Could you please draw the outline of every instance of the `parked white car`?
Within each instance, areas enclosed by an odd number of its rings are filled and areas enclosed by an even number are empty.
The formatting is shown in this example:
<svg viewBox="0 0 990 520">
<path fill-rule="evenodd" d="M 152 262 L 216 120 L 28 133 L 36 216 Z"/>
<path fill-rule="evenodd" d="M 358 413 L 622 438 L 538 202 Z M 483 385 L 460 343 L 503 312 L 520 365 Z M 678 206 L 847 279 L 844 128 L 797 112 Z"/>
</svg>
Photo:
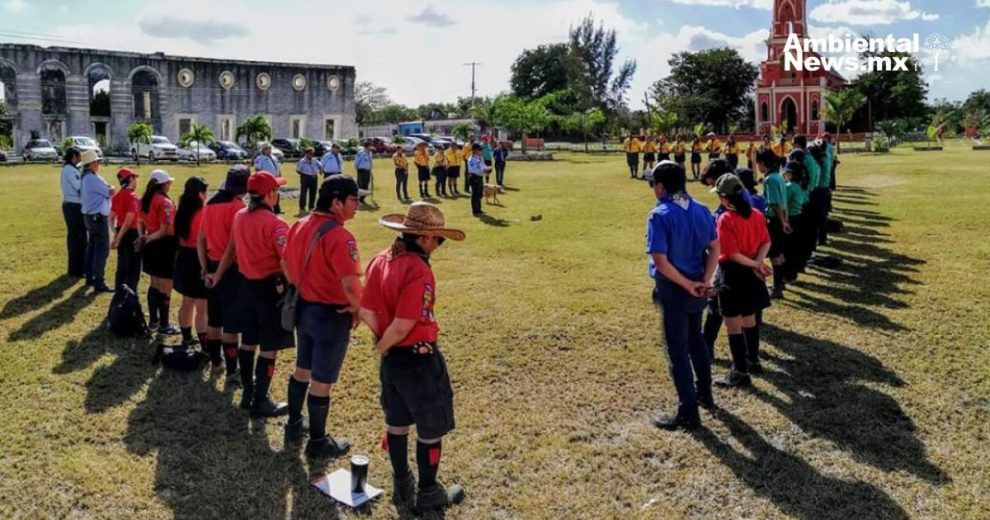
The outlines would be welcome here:
<svg viewBox="0 0 990 520">
<path fill-rule="evenodd" d="M 95 140 L 89 137 L 83 136 L 71 136 L 66 139 L 71 141 L 73 146 L 81 152 L 84 152 L 90 150 L 95 151 L 99 157 L 103 158 L 103 152 Z"/>
<path fill-rule="evenodd" d="M 272 146 L 272 155 L 281 163 L 285 163 L 285 154 L 279 148 Z M 259 142 L 252 151 L 251 156 L 253 158 L 260 154 L 262 149 L 267 142 Z"/>
<path fill-rule="evenodd" d="M 420 138 L 411 136 L 403 136 L 404 141 L 400 145 L 406 153 L 413 153 L 418 143 L 423 142 L 427 143 L 427 148 L 428 154 L 432 156 L 436 152 L 432 144 Z"/>
<path fill-rule="evenodd" d="M 59 156 L 58 152 L 51 143 L 51 142 L 45 139 L 35 139 L 28 142 L 23 151 L 22 157 L 24 161 L 51 161 L 55 162 L 59 160 Z"/>
<path fill-rule="evenodd" d="M 132 154 L 136 157 L 146 157 L 149 161 L 162 160 L 168 160 L 177 161 L 179 158 L 178 149 L 167 137 L 161 136 L 152 136 L 149 144 L 139 143 L 136 149 L 132 149 Z"/>
<path fill-rule="evenodd" d="M 195 162 L 197 159 L 197 154 L 200 162 L 207 162 L 216 160 L 217 156 L 215 152 L 210 149 L 208 145 L 204 143 L 199 145 L 197 153 L 197 142 L 195 141 L 191 141 L 184 146 L 178 149 L 178 156 L 180 161 L 190 161 Z"/>
</svg>

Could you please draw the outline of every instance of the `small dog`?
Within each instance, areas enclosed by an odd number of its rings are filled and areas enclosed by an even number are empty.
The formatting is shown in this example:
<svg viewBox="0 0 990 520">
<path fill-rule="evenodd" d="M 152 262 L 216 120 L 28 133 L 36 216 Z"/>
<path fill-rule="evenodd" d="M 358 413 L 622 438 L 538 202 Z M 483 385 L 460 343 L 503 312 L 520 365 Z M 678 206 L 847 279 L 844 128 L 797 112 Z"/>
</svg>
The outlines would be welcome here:
<svg viewBox="0 0 990 520">
<path fill-rule="evenodd" d="M 485 200 L 487 204 L 492 204 L 492 201 L 497 204 L 501 205 L 501 203 L 497 197 L 498 193 L 503 193 L 503 190 L 500 186 L 492 184 L 485 184 L 483 189 L 483 193 Z"/>
</svg>

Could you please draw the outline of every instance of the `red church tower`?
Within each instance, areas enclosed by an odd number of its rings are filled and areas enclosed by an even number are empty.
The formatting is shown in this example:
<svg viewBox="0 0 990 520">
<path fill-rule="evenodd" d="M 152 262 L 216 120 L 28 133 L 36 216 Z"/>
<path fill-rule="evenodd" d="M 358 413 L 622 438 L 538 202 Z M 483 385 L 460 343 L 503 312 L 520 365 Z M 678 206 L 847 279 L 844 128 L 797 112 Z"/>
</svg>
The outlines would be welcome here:
<svg viewBox="0 0 990 520">
<path fill-rule="evenodd" d="M 821 109 L 824 95 L 830 91 L 840 88 L 845 84 L 845 80 L 835 72 L 821 70 L 813 71 L 790 71 L 785 69 L 784 49 L 788 36 L 793 33 L 803 40 L 807 35 L 806 0 L 774 0 L 772 24 L 770 37 L 767 41 L 767 58 L 760 66 L 760 75 L 756 85 L 756 128 L 759 134 L 769 135 L 771 127 L 779 125 L 786 120 L 784 131 L 788 133 L 802 133 L 815 136 L 825 128 L 821 117 Z M 808 57 L 818 55 L 812 52 L 803 54 Z"/>
</svg>

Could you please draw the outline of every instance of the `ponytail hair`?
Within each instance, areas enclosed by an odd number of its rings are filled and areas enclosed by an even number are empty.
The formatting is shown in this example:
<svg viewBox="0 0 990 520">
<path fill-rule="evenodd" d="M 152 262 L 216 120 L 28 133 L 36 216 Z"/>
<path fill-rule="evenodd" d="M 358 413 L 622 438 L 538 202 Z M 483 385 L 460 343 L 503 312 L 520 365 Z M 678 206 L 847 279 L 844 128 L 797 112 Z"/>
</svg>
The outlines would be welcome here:
<svg viewBox="0 0 990 520">
<path fill-rule="evenodd" d="M 752 214 L 752 208 L 743 193 L 744 188 L 741 187 L 725 198 L 730 202 L 733 209 L 741 216 L 747 220 Z"/>
<path fill-rule="evenodd" d="M 150 210 L 153 199 L 156 194 L 163 193 L 164 185 L 159 183 L 152 179 L 148 183 L 141 199 L 141 205 L 142 213 L 147 214 Z"/>
<path fill-rule="evenodd" d="M 183 193 L 180 197 L 174 223 L 175 234 L 180 237 L 186 239 L 191 231 L 192 223 L 193 219 L 197 212 L 203 208 L 203 203 L 199 195 L 206 192 L 207 188 L 206 181 L 201 178 L 193 177 L 186 182 Z"/>
</svg>

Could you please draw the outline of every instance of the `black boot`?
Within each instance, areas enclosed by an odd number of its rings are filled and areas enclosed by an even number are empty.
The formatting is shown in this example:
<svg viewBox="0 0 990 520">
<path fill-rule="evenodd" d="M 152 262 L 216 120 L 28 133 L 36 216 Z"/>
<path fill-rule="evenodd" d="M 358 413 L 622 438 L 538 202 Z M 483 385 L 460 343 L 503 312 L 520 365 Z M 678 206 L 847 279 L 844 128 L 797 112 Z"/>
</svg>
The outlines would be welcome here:
<svg viewBox="0 0 990 520">
<path fill-rule="evenodd" d="M 700 426 L 700 420 L 697 418 L 692 418 L 685 415 L 678 414 L 673 416 L 664 416 L 658 417 L 653 420 L 653 424 L 657 427 L 662 429 L 671 431 L 680 429 L 685 430 L 692 430 Z"/>
<path fill-rule="evenodd" d="M 394 475 L 392 481 L 393 482 L 392 497 L 391 496 L 392 503 L 398 507 L 404 506 L 411 507 L 415 505 L 414 500 L 416 497 L 416 481 L 414 476 L 411 472 L 407 472 L 406 476 L 402 478 L 396 478 Z"/>
<path fill-rule="evenodd" d="M 448 488 L 438 482 L 426 488 L 420 488 L 417 493 L 416 500 L 416 512 L 420 514 L 427 512 L 442 510 L 459 503 L 463 501 L 465 494 L 464 489 L 458 485 L 452 485 Z"/>
<path fill-rule="evenodd" d="M 241 381 L 243 389 L 240 404 L 241 409 L 250 410 L 253 401 L 254 383 L 255 357 L 255 352 L 243 349 L 238 349 L 238 361 L 240 369 Z"/>
<path fill-rule="evenodd" d="M 269 386 L 274 372 L 275 360 L 259 356 L 256 363 L 255 374 L 254 393 L 250 411 L 252 417 L 256 418 L 273 417 L 288 414 L 288 409 L 287 403 L 281 402 L 275 402 L 270 399 L 268 395 Z"/>
</svg>

